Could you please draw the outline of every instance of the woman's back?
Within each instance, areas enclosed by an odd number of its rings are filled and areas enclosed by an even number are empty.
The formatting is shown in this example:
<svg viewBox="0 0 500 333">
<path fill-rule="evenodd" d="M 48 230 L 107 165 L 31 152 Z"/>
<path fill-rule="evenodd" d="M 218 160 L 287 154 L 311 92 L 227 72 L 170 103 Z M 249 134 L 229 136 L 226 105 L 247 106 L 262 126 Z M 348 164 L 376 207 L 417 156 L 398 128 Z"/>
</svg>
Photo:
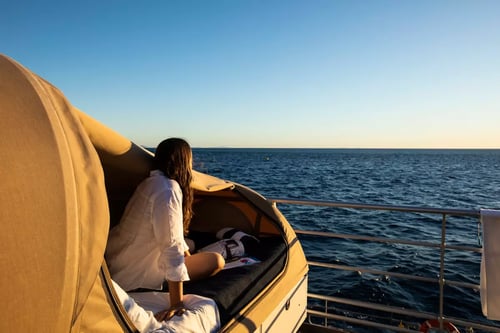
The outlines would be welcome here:
<svg viewBox="0 0 500 333">
<path fill-rule="evenodd" d="M 115 226 L 110 232 L 106 252 L 106 257 L 112 277 L 127 291 L 141 287 L 155 289 L 159 289 L 165 279 L 165 269 L 160 258 L 167 248 L 176 247 L 178 242 L 182 241 L 182 193 L 178 184 L 173 180 L 166 178 L 160 171 L 156 170 L 139 185 L 128 203 L 119 225 Z M 179 255 L 179 251 L 174 248 L 174 255 Z M 181 256 L 184 249 L 183 242 L 182 247 Z"/>
</svg>

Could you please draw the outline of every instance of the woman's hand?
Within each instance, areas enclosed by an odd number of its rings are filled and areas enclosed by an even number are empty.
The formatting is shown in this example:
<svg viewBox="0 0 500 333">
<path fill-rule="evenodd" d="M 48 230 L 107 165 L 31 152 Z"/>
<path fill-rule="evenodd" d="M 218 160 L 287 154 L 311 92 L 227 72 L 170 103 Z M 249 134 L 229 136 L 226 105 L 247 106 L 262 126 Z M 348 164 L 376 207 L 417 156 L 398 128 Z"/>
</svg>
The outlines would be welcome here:
<svg viewBox="0 0 500 333">
<path fill-rule="evenodd" d="M 168 309 L 159 312 L 154 315 L 157 320 L 160 321 L 167 321 L 169 320 L 176 315 L 178 316 L 182 316 L 186 310 L 183 303 L 182 302 Z"/>
</svg>

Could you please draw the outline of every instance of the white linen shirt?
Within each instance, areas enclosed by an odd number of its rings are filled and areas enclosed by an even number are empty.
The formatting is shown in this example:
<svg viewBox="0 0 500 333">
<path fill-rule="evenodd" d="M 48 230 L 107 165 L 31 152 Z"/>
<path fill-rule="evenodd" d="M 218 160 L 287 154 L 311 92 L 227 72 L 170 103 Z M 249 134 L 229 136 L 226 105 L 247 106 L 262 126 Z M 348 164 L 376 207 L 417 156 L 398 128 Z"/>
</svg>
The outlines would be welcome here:
<svg viewBox="0 0 500 333">
<path fill-rule="evenodd" d="M 184 240 L 183 229 L 182 196 L 181 188 L 175 180 L 169 179 L 159 170 L 153 170 L 148 178 L 139 185 L 128 203 L 120 223 L 110 231 L 106 251 L 106 258 L 112 278 L 122 287 L 126 290 L 141 288 L 160 289 L 165 280 L 174 281 L 186 281 L 190 279 L 184 261 L 184 252 L 189 249 Z"/>
</svg>

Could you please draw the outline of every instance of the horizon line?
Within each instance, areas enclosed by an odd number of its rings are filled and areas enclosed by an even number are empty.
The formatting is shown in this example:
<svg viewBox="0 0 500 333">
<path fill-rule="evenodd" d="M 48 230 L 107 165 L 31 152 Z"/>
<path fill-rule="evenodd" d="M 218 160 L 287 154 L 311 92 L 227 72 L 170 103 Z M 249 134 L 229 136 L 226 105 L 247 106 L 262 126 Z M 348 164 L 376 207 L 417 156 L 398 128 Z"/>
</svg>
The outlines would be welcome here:
<svg viewBox="0 0 500 333">
<path fill-rule="evenodd" d="M 444 147 L 433 147 L 429 148 L 421 147 L 359 147 L 252 147 L 230 146 L 192 146 L 191 149 L 300 149 L 333 150 L 333 149 L 340 150 L 500 150 L 500 147 L 493 148 L 491 147 L 450 147 L 452 148 Z M 140 145 L 144 148 L 154 149 L 154 146 L 150 146 Z"/>
</svg>

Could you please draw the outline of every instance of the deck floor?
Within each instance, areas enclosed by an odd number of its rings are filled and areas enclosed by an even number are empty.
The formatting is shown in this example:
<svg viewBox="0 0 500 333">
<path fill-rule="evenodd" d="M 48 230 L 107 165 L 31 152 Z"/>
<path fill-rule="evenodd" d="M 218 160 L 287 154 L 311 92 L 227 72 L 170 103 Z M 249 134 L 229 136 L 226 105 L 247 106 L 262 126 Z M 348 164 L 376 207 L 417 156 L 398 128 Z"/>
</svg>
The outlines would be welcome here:
<svg viewBox="0 0 500 333">
<path fill-rule="evenodd" d="M 308 323 L 303 323 L 299 329 L 297 333 L 351 333 L 351 331 L 344 330 L 336 328 L 310 324 Z"/>
</svg>

